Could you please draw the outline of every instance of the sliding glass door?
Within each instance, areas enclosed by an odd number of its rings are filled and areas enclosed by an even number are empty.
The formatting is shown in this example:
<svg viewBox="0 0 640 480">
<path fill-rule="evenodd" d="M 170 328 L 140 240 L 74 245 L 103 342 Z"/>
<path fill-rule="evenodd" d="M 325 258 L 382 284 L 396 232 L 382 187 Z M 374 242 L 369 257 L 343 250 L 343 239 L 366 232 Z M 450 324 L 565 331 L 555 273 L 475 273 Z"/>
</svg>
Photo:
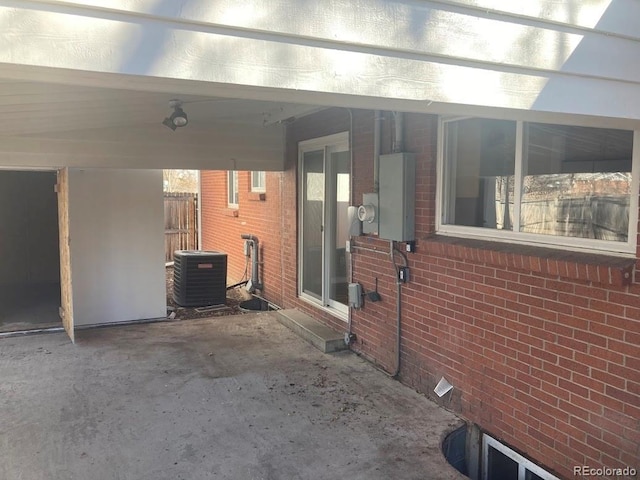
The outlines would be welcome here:
<svg viewBox="0 0 640 480">
<path fill-rule="evenodd" d="M 350 202 L 350 156 L 347 133 L 343 133 L 300 143 L 300 260 L 300 293 L 302 297 L 343 314 L 347 314 L 347 289 L 350 259 L 345 247 L 348 235 L 347 208 Z"/>
<path fill-rule="evenodd" d="M 302 159 L 302 209 L 303 213 L 302 218 L 302 292 L 322 301 L 323 290 L 322 283 L 323 261 L 323 244 L 325 182 L 324 167 L 324 150 L 304 152 Z"/>
</svg>

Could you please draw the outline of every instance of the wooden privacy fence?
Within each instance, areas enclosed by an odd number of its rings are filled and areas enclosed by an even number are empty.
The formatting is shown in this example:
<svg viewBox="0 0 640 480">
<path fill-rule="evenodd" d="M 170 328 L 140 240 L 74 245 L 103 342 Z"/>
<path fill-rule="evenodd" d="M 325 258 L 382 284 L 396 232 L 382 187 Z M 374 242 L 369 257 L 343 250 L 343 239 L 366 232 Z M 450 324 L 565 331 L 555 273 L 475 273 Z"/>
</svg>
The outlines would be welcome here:
<svg viewBox="0 0 640 480">
<path fill-rule="evenodd" d="M 165 237 L 165 262 L 173 261 L 173 252 L 176 250 L 194 250 L 198 248 L 197 203 L 197 194 L 193 193 L 172 193 L 164 192 L 164 201 Z"/>
</svg>

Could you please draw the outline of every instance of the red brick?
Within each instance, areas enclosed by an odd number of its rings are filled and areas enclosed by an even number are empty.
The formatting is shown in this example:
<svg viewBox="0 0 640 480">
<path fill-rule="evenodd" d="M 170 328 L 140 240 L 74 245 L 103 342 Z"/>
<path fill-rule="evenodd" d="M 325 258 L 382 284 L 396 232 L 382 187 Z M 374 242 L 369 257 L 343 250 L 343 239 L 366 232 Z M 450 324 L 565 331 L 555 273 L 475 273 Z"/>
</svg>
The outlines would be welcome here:
<svg viewBox="0 0 640 480">
<path fill-rule="evenodd" d="M 640 403 L 634 373 L 640 371 L 640 360 L 637 347 L 640 342 L 640 284 L 624 287 L 605 284 L 622 280 L 605 262 L 593 266 L 573 259 L 571 253 L 537 253 L 535 247 L 523 247 L 521 255 L 510 245 L 435 237 L 436 116 L 406 114 L 405 145 L 416 154 L 416 231 L 419 252 L 409 255 L 413 279 L 403 290 L 402 381 L 430 395 L 434 378 L 446 371 L 462 398 L 456 409 L 468 420 L 477 423 L 513 445 L 531 453 L 534 460 L 550 464 L 568 478 L 573 474 L 567 464 L 599 465 L 608 444 L 617 447 L 619 459 L 634 458 L 628 442 L 637 442 L 637 424 L 612 423 L 627 418 L 640 419 Z M 240 276 L 245 268 L 239 232 L 249 229 L 264 241 L 265 280 L 267 297 L 288 308 L 296 307 L 343 332 L 346 323 L 297 298 L 297 163 L 299 141 L 348 130 L 351 122 L 348 110 L 333 108 L 298 119 L 287 127 L 286 171 L 269 174 L 265 201 L 252 201 L 249 209 L 242 197 L 238 217 L 223 217 L 226 187 L 203 190 L 202 219 L 217 221 L 217 232 L 203 224 L 204 247 L 230 250 L 230 277 Z M 353 326 L 358 339 L 354 350 L 381 365 L 392 366 L 395 359 L 395 277 L 388 258 L 379 253 L 361 252 L 353 255 L 355 279 L 371 289 L 377 276 L 383 301 L 352 313 Z M 373 111 L 353 110 L 354 204 L 373 189 Z M 393 126 L 389 115 L 382 123 L 383 152 L 390 151 Z M 355 240 L 386 253 L 389 244 L 370 236 Z M 206 173 L 203 185 L 216 186 L 224 172 Z M 611 416 L 611 411 L 621 412 L 621 418 Z"/>
<path fill-rule="evenodd" d="M 592 424 L 589 419 L 589 414 L 587 413 L 582 414 L 578 415 L 574 415 L 570 413 L 569 421 L 568 422 L 570 425 L 584 433 L 585 437 L 585 441 L 587 435 L 591 436 L 595 438 L 601 438 L 602 434 L 601 428 Z M 582 410 L 575 408 L 574 410 L 582 412 Z"/>
<path fill-rule="evenodd" d="M 576 394 L 576 395 L 581 397 L 588 398 L 589 393 L 588 389 L 577 384 L 572 381 L 568 381 L 564 379 L 559 379 L 559 387 L 566 389 L 566 390 Z"/>
<path fill-rule="evenodd" d="M 590 344 L 593 346 L 597 346 L 601 347 L 606 348 L 608 343 L 608 337 L 600 335 L 596 335 L 590 332 L 579 330 L 574 331 L 574 337 L 576 340 Z"/>
<path fill-rule="evenodd" d="M 605 313 L 574 306 L 574 315 L 580 318 L 591 321 L 604 322 L 606 317 Z"/>
<path fill-rule="evenodd" d="M 589 392 L 590 398 L 595 402 L 603 406 L 606 410 L 607 408 L 616 410 L 621 411 L 623 410 L 623 404 L 622 402 L 607 395 L 602 394 L 592 390 Z"/>
<path fill-rule="evenodd" d="M 626 404 L 632 406 L 636 406 L 640 405 L 640 396 L 636 395 L 625 390 L 620 389 L 607 385 L 605 393 L 610 396 L 621 401 Z"/>
<path fill-rule="evenodd" d="M 605 359 L 613 363 L 622 364 L 624 359 L 624 358 L 620 353 L 607 349 L 599 347 L 595 345 L 590 345 L 590 354 L 591 354 L 599 358 Z"/>
<path fill-rule="evenodd" d="M 625 332 L 624 330 L 613 327 L 607 323 L 591 322 L 589 326 L 590 331 L 594 333 L 605 337 L 614 338 L 620 340 L 624 340 Z"/>
<path fill-rule="evenodd" d="M 610 456 L 611 458 L 618 457 L 619 453 L 618 447 L 608 442 L 588 435 L 586 441 L 587 444 L 599 450 L 600 452 Z"/>
<path fill-rule="evenodd" d="M 616 376 L 606 371 L 602 371 L 592 367 L 590 373 L 592 378 L 601 382 L 608 385 L 621 389 L 625 389 L 625 379 Z M 609 365 L 607 362 L 607 369 Z"/>
<path fill-rule="evenodd" d="M 625 355 L 629 357 L 640 358 L 640 345 L 631 343 L 623 342 L 616 340 L 614 336 L 610 335 L 608 339 L 608 348 L 623 355 Z"/>
</svg>

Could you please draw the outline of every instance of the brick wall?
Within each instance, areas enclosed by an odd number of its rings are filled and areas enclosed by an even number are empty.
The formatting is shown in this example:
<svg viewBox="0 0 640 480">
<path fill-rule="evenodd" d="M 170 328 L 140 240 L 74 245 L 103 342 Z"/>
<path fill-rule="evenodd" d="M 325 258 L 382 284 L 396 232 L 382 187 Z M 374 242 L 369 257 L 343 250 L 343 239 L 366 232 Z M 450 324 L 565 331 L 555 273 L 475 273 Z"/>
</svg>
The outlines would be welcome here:
<svg viewBox="0 0 640 480">
<path fill-rule="evenodd" d="M 246 258 L 243 253 L 243 241 L 240 234 L 253 234 L 259 238 L 261 262 L 260 274 L 264 285 L 263 295 L 276 304 L 282 303 L 282 265 L 280 253 L 282 238 L 280 234 L 283 223 L 286 219 L 281 215 L 281 198 L 283 172 L 266 172 L 266 186 L 264 195 L 251 192 L 251 172 L 238 172 L 239 203 L 237 209 L 227 207 L 227 171 L 201 171 L 202 249 L 222 251 L 228 254 L 228 267 L 227 284 L 233 284 L 242 280 L 246 269 L 246 279 L 251 276 L 251 263 L 246 267 Z"/>
<path fill-rule="evenodd" d="M 566 477 L 573 478 L 573 465 L 640 468 L 640 284 L 625 285 L 624 272 L 628 272 L 629 262 L 603 256 L 573 255 L 551 249 L 514 247 L 488 242 L 457 242 L 433 236 L 435 225 L 436 143 L 437 118 L 421 115 L 405 115 L 405 149 L 417 155 L 416 202 L 417 253 L 408 255 L 412 281 L 402 288 L 402 355 L 401 380 L 429 396 L 440 377 L 445 376 L 454 386 L 454 395 L 445 404 L 493 435 Z M 388 255 L 389 243 L 362 236 L 355 242 L 366 249 L 354 253 L 354 277 L 368 290 L 374 289 L 376 277 L 382 302 L 370 303 L 352 315 L 353 327 L 358 339 L 352 348 L 391 372 L 395 367 L 395 271 Z M 288 147 L 289 168 L 284 177 L 291 198 L 285 199 L 285 216 L 296 219 L 295 187 L 297 142 L 348 129 L 349 117 L 345 110 L 333 109 L 298 121 L 289 128 Z M 358 204 L 362 193 L 373 190 L 373 112 L 354 111 L 354 199 Z M 298 307 L 336 327 L 345 329 L 344 323 L 296 299 L 295 230 L 293 221 L 285 232 L 288 258 L 285 304 Z M 390 114 L 382 122 L 383 153 L 388 152 L 392 141 Z"/>
<path fill-rule="evenodd" d="M 632 269 L 627 260 L 597 255 L 575 255 L 560 250 L 435 237 L 436 117 L 406 114 L 405 146 L 417 156 L 416 232 L 418 252 L 408 255 L 412 281 L 402 288 L 402 350 L 401 381 L 432 397 L 435 384 L 444 375 L 455 387 L 444 404 L 498 438 L 566 478 L 574 478 L 572 466 L 640 468 L 640 285 L 625 277 Z M 334 108 L 297 120 L 287 129 L 287 170 L 281 174 L 282 219 L 271 226 L 280 228 L 282 257 L 275 261 L 267 256 L 278 254 L 269 248 L 264 260 L 278 265 L 282 274 L 280 305 L 298 308 L 340 330 L 346 329 L 346 323 L 297 298 L 297 144 L 301 141 L 349 130 L 353 118 L 354 204 L 360 203 L 362 193 L 373 191 L 373 112 Z M 356 239 L 357 249 L 353 256 L 355 280 L 371 291 L 376 281 L 383 300 L 353 312 L 352 321 L 357 340 L 352 349 L 391 372 L 395 367 L 396 282 L 387 242 L 364 236 Z M 226 230 L 246 218 L 241 196 L 239 218 L 224 217 L 226 191 L 212 194 L 210 205 L 203 190 L 203 219 L 219 220 Z M 224 232 L 202 232 L 205 249 L 215 245 L 218 237 L 238 238 L 241 228 Z M 383 154 L 389 151 L 393 139 L 391 116 L 387 113 L 382 121 Z M 203 184 L 222 185 L 213 174 L 203 174 Z M 275 215 L 270 208 L 265 216 L 254 219 L 257 224 Z M 268 185 L 266 207 L 271 189 Z"/>
</svg>

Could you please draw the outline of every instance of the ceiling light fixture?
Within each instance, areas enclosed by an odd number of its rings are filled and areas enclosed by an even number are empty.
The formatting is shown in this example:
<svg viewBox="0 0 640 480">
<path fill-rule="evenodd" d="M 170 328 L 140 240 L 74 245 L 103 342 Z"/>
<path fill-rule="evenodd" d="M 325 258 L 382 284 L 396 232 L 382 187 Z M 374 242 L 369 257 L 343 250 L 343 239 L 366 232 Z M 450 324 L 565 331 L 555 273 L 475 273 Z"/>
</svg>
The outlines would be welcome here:
<svg viewBox="0 0 640 480">
<path fill-rule="evenodd" d="M 162 124 L 166 126 L 174 131 L 179 127 L 185 127 L 188 123 L 188 119 L 186 114 L 181 107 L 183 103 L 181 100 L 174 99 L 169 101 L 169 107 L 174 109 L 174 111 L 170 117 L 166 117 L 162 123 Z"/>
</svg>

